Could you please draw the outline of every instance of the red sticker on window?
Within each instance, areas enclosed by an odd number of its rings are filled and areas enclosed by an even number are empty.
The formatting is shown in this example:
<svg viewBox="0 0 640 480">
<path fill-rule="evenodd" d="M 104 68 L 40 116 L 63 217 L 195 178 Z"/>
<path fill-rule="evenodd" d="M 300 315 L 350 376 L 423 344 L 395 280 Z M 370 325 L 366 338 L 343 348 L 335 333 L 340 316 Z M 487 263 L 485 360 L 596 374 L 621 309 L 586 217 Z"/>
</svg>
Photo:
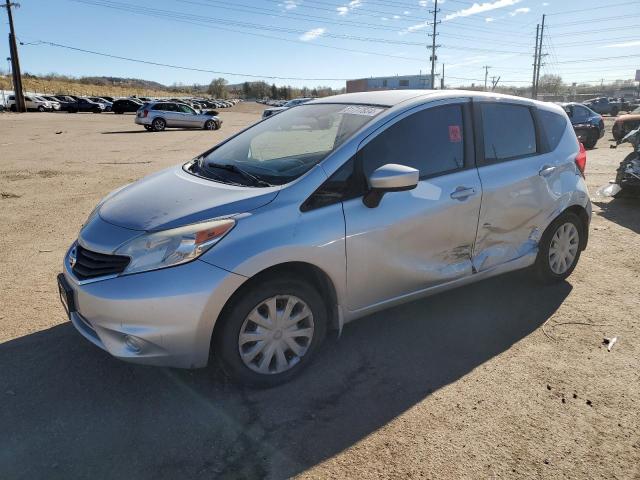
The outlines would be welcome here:
<svg viewBox="0 0 640 480">
<path fill-rule="evenodd" d="M 461 131 L 460 126 L 456 125 L 451 125 L 448 127 L 449 131 L 449 138 L 450 142 L 454 143 L 458 143 L 462 141 Z"/>
</svg>

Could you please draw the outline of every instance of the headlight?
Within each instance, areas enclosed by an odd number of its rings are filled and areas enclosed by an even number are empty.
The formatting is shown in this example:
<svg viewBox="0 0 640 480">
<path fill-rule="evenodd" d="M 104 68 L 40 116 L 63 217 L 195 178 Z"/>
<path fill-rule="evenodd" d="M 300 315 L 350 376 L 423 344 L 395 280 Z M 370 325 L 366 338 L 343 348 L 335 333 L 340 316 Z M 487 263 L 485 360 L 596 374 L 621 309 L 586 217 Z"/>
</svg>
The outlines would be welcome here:
<svg viewBox="0 0 640 480">
<path fill-rule="evenodd" d="M 194 260 L 204 253 L 224 237 L 235 225 L 235 221 L 231 218 L 200 223 L 163 231 L 148 233 L 135 238 L 118 249 L 114 254 L 128 256 L 132 259 L 123 274 L 126 274 L 158 269 L 181 264 Z"/>
</svg>

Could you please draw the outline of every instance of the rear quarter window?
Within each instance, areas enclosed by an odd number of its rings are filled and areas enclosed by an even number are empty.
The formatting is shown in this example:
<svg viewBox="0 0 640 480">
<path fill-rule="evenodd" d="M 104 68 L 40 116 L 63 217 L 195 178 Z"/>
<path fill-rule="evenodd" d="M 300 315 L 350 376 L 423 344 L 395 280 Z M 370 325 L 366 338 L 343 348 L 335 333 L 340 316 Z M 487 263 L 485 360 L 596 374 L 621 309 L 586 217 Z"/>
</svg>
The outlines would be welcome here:
<svg viewBox="0 0 640 480">
<path fill-rule="evenodd" d="M 484 142 L 484 156 L 486 162 L 493 163 L 515 159 L 532 155 L 537 153 L 536 129 L 530 108 L 524 105 L 502 104 L 484 104 L 481 108 Z"/>
<path fill-rule="evenodd" d="M 538 112 L 543 131 L 547 140 L 549 150 L 555 150 L 557 147 L 567 127 L 567 120 L 564 116 L 557 113 L 545 110 L 539 110 Z"/>
</svg>

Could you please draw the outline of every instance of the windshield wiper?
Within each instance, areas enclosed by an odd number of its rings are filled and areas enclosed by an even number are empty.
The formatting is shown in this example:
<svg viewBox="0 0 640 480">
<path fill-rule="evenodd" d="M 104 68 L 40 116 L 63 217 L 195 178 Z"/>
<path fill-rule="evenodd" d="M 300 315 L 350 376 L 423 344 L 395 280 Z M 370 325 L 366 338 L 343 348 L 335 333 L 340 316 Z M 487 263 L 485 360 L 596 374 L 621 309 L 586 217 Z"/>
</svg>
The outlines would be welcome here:
<svg viewBox="0 0 640 480">
<path fill-rule="evenodd" d="M 236 173 L 252 182 L 254 186 L 270 187 L 274 185 L 267 182 L 239 167 L 234 164 L 223 164 L 210 163 L 202 166 L 206 169 L 212 168 L 216 168 Z"/>
</svg>

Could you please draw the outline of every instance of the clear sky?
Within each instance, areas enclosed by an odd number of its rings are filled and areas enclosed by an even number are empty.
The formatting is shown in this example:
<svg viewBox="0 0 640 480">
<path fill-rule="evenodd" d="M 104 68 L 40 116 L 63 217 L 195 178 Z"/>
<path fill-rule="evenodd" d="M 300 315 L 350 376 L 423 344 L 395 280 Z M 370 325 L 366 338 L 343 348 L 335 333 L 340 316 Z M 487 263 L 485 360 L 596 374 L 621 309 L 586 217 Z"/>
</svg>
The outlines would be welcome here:
<svg viewBox="0 0 640 480">
<path fill-rule="evenodd" d="M 429 51 L 433 0 L 44 0 L 17 0 L 22 6 L 13 13 L 18 37 L 25 44 L 42 41 L 120 56 L 205 70 L 235 73 L 222 75 L 143 64 L 41 44 L 20 46 L 22 70 L 33 73 L 58 73 L 76 76 L 95 75 L 142 78 L 166 83 L 208 83 L 213 77 L 223 76 L 231 83 L 262 79 L 279 84 L 343 87 L 344 79 L 399 74 L 416 74 L 430 70 Z M 489 0 L 485 1 L 439 0 L 438 73 L 444 63 L 447 86 L 484 82 L 484 65 L 490 66 L 489 77 L 501 76 L 501 84 L 524 85 L 531 83 L 536 24 L 547 14 L 544 45 L 545 61 L 542 73 L 560 74 L 566 82 L 595 82 L 634 78 L 635 69 L 640 69 L 640 0 Z M 8 21 L 2 8 L 1 38 L 7 39 Z M 9 54 L 7 40 L 1 40 L 0 51 L 4 60 Z M 267 76 L 302 78 L 306 80 L 272 79 Z"/>
</svg>

